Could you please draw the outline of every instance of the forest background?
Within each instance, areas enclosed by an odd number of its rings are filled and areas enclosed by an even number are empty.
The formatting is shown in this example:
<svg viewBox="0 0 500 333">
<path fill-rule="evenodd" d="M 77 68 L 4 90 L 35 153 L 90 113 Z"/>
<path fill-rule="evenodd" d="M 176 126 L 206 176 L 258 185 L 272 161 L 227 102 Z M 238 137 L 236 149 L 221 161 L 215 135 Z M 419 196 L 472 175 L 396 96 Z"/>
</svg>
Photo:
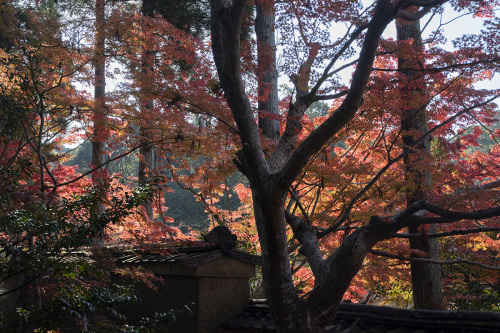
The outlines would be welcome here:
<svg viewBox="0 0 500 333">
<path fill-rule="evenodd" d="M 141 331 L 169 321 L 173 312 L 150 320 L 150 327 L 126 327 L 115 306 L 136 300 L 133 283 L 153 284 L 154 278 L 146 272 L 119 269 L 110 262 L 108 249 L 120 247 L 150 248 L 151 244 L 167 244 L 163 250 L 178 245 L 203 244 L 201 236 L 215 225 L 226 225 L 239 236 L 240 248 L 270 258 L 255 285 L 256 296 L 267 295 L 281 331 L 320 329 L 326 319 L 319 314 L 312 326 L 291 321 L 285 313 L 314 313 L 319 306 L 313 293 L 335 276 L 331 261 L 341 262 L 342 248 L 354 248 L 364 231 L 381 221 L 389 226 L 359 260 L 351 257 L 352 276 L 334 291 L 345 301 L 419 308 L 500 311 L 498 190 L 499 154 L 498 96 L 499 24 L 497 1 L 346 1 L 312 4 L 307 1 L 208 2 L 200 1 L 1 1 L 0 46 L 1 177 L 2 297 L 14 306 L 2 315 L 2 326 L 7 329 L 61 330 L 75 325 L 88 332 L 110 324 L 116 330 Z M 379 15 L 384 18 L 380 34 L 389 23 L 398 31 L 395 37 L 376 37 L 372 63 L 364 65 L 371 32 Z M 447 36 L 446 25 L 467 16 L 475 22 L 466 35 Z M 283 253 L 289 276 L 276 276 L 274 253 Z M 129 277 L 132 284 L 120 287 L 111 283 L 113 273 Z M 273 210 L 258 201 L 265 197 L 280 199 Z M 230 72 L 224 67 L 232 64 L 229 50 L 238 55 L 238 66 Z M 218 27 L 226 10 L 234 21 L 224 28 Z M 367 66 L 369 75 L 360 86 L 356 75 Z M 236 31 L 237 47 L 221 32 Z M 280 215 L 268 221 L 260 215 L 267 209 Z M 352 117 L 337 116 L 354 104 Z M 336 307 L 327 304 L 327 316 L 334 318 Z M 289 280 L 294 291 L 280 296 Z M 349 83 L 338 73 L 354 72 Z M 282 248 L 270 251 L 269 237 Z M 91 317 L 103 308 L 109 316 Z M 417 282 L 430 280 L 431 291 Z M 236 82 L 242 81 L 245 87 L 235 93 Z M 277 226 L 277 231 L 267 231 L 265 226 Z M 290 304 L 290 311 L 275 304 Z M 319 134 L 328 123 L 328 134 Z"/>
</svg>

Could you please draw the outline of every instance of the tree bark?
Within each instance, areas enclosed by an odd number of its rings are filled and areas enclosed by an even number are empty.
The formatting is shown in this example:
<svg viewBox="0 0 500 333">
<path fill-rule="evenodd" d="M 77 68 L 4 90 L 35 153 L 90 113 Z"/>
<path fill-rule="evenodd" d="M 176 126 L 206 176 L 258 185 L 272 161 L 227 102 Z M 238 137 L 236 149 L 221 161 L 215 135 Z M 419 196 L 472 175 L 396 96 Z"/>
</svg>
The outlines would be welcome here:
<svg viewBox="0 0 500 333">
<path fill-rule="evenodd" d="M 104 140 L 101 132 L 105 126 L 104 122 L 106 117 L 105 112 L 105 107 L 104 103 L 105 91 L 105 37 L 104 27 L 105 23 L 105 5 L 104 0 L 96 0 L 96 6 L 95 10 L 96 18 L 96 40 L 95 44 L 94 77 L 95 82 L 94 91 L 94 96 L 96 108 L 93 117 L 93 127 L 94 125 L 92 140 L 92 165 L 99 166 L 103 164 L 103 154 Z M 93 173 L 93 179 L 97 176 Z"/>
<path fill-rule="evenodd" d="M 274 7 L 262 1 L 256 1 L 256 16 L 255 27 L 257 39 L 258 81 L 259 100 L 258 105 L 259 118 L 258 123 L 265 136 L 272 140 L 278 140 L 280 136 L 280 130 L 278 117 L 279 113 L 278 103 L 279 99 L 278 92 L 278 76 L 276 60 L 275 21 Z"/>
<path fill-rule="evenodd" d="M 96 40 L 95 44 L 94 77 L 95 82 L 94 91 L 94 96 L 96 107 L 96 109 L 93 115 L 93 123 L 94 127 L 92 139 L 92 164 L 95 166 L 99 166 L 104 163 L 103 154 L 104 142 L 102 132 L 105 128 L 104 122 L 106 117 L 104 101 L 105 93 L 105 30 L 105 4 L 104 0 L 96 0 L 96 6 L 95 10 L 96 18 Z M 93 173 L 93 179 L 97 176 Z"/>
<path fill-rule="evenodd" d="M 287 238 L 284 217 L 284 196 L 279 194 L 273 189 L 273 185 L 269 184 L 260 190 L 252 190 L 254 211 L 261 248 L 262 266 L 263 280 L 266 294 L 275 319 L 278 332 L 301 332 L 301 321 L 303 306 L 294 287 L 291 271 L 287 243 Z"/>
<path fill-rule="evenodd" d="M 138 176 L 138 186 L 145 186 L 149 184 L 149 173 L 154 167 L 154 163 L 153 159 L 154 155 L 154 147 L 151 141 L 150 135 L 147 126 L 144 122 L 140 128 L 140 137 L 141 135 L 140 144 L 141 146 L 139 151 L 141 156 L 139 161 Z M 148 71 L 152 69 L 154 55 L 152 51 L 146 49 L 147 42 L 143 48 L 141 57 L 142 59 L 142 71 L 144 76 L 147 76 Z M 154 16 L 154 0 L 143 0 L 142 9 L 142 14 L 145 16 Z M 153 101 L 149 100 L 143 100 L 145 101 L 140 101 L 141 113 L 147 113 L 153 106 Z M 153 219 L 153 209 L 152 202 L 148 200 L 143 206 L 145 210 L 146 215 L 149 219 Z M 141 97 L 145 94 L 141 93 Z M 148 26 L 146 29 L 150 29 Z"/>
<path fill-rule="evenodd" d="M 408 88 L 403 92 L 402 101 L 403 115 L 401 121 L 402 137 L 404 154 L 405 181 L 407 188 L 407 205 L 426 198 L 425 191 L 430 189 L 432 185 L 431 175 L 418 165 L 426 155 L 430 155 L 430 137 L 414 147 L 415 135 L 409 132 L 415 130 L 421 134 L 426 133 L 428 128 L 427 114 L 423 99 L 421 103 L 422 107 L 416 108 L 407 106 L 417 98 L 425 98 L 423 84 L 415 71 L 408 68 L 423 65 L 420 58 L 421 52 L 421 33 L 419 21 L 410 22 L 401 20 L 397 22 L 397 36 L 399 41 L 412 39 L 415 52 L 411 52 L 412 57 L 398 59 L 398 68 L 406 76 L 412 88 Z M 441 265 L 418 262 L 411 262 L 411 277 L 413 294 L 414 308 L 419 309 L 440 310 L 444 309 L 441 279 Z M 422 251 L 428 254 L 429 258 L 439 260 L 439 242 L 437 238 L 428 238 L 424 236 L 410 239 L 410 249 Z M 437 229 L 436 224 L 430 224 L 428 233 L 435 233 Z M 419 233 L 418 227 L 412 225 L 409 229 L 409 233 Z"/>
<path fill-rule="evenodd" d="M 154 148 L 149 137 L 147 130 L 144 126 L 141 126 L 140 131 L 141 138 L 140 143 L 141 146 L 140 151 L 141 157 L 139 161 L 138 174 L 138 186 L 147 186 L 149 183 L 149 176 L 150 172 L 154 167 Z M 153 219 L 153 208 L 152 201 L 149 200 L 143 204 L 146 215 L 149 219 Z M 145 108 L 149 108 L 146 105 Z"/>
<path fill-rule="evenodd" d="M 104 156 L 103 154 L 107 129 L 106 123 L 105 92 L 105 0 L 96 0 L 95 14 L 96 16 L 96 35 L 95 48 L 94 71 L 94 78 L 95 82 L 94 91 L 95 109 L 93 115 L 93 132 L 91 141 L 92 143 L 92 159 L 91 164 L 95 167 L 104 165 Z M 97 172 L 92 173 L 92 182 L 96 184 L 102 181 L 102 173 L 107 169 L 104 167 L 100 167 Z M 104 212 L 104 206 L 101 204 L 96 204 L 93 210 L 93 214 L 100 214 Z M 104 240 L 104 229 L 96 237 L 95 241 L 101 244 Z"/>
</svg>

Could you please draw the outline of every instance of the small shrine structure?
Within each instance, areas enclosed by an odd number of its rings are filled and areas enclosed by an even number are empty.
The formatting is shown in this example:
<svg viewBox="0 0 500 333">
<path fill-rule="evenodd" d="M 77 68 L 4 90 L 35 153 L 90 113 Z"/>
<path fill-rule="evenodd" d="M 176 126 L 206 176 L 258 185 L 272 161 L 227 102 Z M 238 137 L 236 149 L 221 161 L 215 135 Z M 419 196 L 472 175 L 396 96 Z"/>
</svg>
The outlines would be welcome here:
<svg viewBox="0 0 500 333">
<path fill-rule="evenodd" d="M 172 248 L 167 251 L 158 251 L 140 252 L 134 251 L 117 253 L 113 259 L 118 266 L 139 266 L 153 273 L 163 279 L 163 283 L 157 284 L 158 290 L 152 290 L 144 286 L 137 289 L 140 302 L 123 308 L 120 312 L 127 316 L 127 324 L 138 325 L 142 317 L 153 317 L 155 313 L 166 313 L 172 310 L 179 310 L 186 309 L 169 327 L 168 331 L 172 333 L 183 332 L 198 333 L 216 332 L 220 324 L 242 313 L 251 298 L 250 278 L 255 277 L 256 271 L 256 265 L 260 264 L 260 257 L 236 250 L 236 237 L 226 226 L 217 226 L 205 236 L 205 246 L 183 247 Z M 188 312 L 185 306 L 190 307 Z"/>
</svg>

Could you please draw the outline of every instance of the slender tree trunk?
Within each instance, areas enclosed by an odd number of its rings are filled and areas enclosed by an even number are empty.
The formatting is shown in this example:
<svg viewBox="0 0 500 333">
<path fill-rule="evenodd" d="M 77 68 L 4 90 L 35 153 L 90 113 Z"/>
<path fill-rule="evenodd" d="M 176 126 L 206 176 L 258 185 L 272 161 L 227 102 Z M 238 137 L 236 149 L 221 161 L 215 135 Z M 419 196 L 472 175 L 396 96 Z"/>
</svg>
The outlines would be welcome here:
<svg viewBox="0 0 500 333">
<path fill-rule="evenodd" d="M 96 17 L 96 32 L 94 77 L 95 81 L 94 92 L 94 96 L 96 107 L 93 117 L 94 132 L 92 138 L 92 164 L 95 166 L 100 166 L 104 161 L 103 155 L 104 145 L 103 130 L 105 130 L 105 125 L 106 113 L 104 101 L 105 95 L 105 30 L 105 0 L 96 0 L 96 7 L 95 11 Z M 93 179 L 97 176 L 93 173 Z"/>
<path fill-rule="evenodd" d="M 425 107 L 416 108 L 407 106 L 413 100 L 423 96 L 423 82 L 419 82 L 418 73 L 410 68 L 422 65 L 417 51 L 411 54 L 417 56 L 407 59 L 399 59 L 398 66 L 402 73 L 406 75 L 413 85 L 403 93 L 407 96 L 402 97 L 404 111 L 401 125 L 403 133 L 403 148 L 406 154 L 404 159 L 405 175 L 405 180 L 407 187 L 407 205 L 425 198 L 425 191 L 432 187 L 430 174 L 422 168 L 421 159 L 430 153 L 430 137 L 412 148 L 416 136 L 408 132 L 415 130 L 419 133 L 426 133 L 428 129 L 427 113 Z M 435 264 L 411 262 L 411 275 L 414 305 L 416 309 L 440 310 L 444 308 L 441 281 L 441 266 Z M 412 22 L 402 21 L 397 24 L 398 41 L 414 39 L 415 50 L 419 50 L 421 42 L 421 33 L 419 21 Z M 410 249 L 426 252 L 431 259 L 439 259 L 439 242 L 437 238 L 428 238 L 423 235 L 417 238 L 410 238 Z M 417 227 L 410 227 L 409 233 L 420 233 Z M 433 233 L 437 229 L 436 225 L 430 225 L 429 232 Z"/>
<path fill-rule="evenodd" d="M 278 77 L 276 61 L 275 24 L 275 17 L 273 5 L 266 5 L 265 1 L 259 0 L 256 3 L 256 18 L 255 25 L 257 40 L 258 73 L 259 77 L 258 82 L 259 99 L 258 103 L 259 117 L 258 124 L 263 132 L 269 139 L 278 140 L 280 136 L 279 120 L 276 118 L 279 114 L 278 103 L 279 98 L 278 93 Z"/>
<path fill-rule="evenodd" d="M 107 136 L 106 116 L 105 97 L 105 0 L 96 0 L 95 14 L 96 16 L 96 35 L 95 48 L 94 75 L 95 85 L 94 89 L 95 109 L 93 115 L 93 132 L 91 140 L 92 142 L 92 159 L 91 164 L 94 166 L 101 166 L 104 162 L 104 147 Z M 98 173 L 92 173 L 92 182 L 96 184 L 102 181 L 102 172 L 105 172 L 106 167 L 101 167 Z M 104 212 L 104 206 L 99 204 L 94 207 L 94 213 L 97 214 Z M 102 243 L 104 239 L 104 230 L 96 237 L 96 243 Z"/>
<path fill-rule="evenodd" d="M 141 135 L 140 143 L 141 147 L 140 149 L 141 159 L 139 160 L 138 181 L 138 186 L 144 186 L 149 184 L 149 173 L 154 167 L 153 159 L 154 153 L 154 148 L 151 142 L 150 135 L 147 126 L 147 124 L 143 123 L 140 128 L 140 137 Z M 142 51 L 142 62 L 143 74 L 145 77 L 151 69 L 153 64 L 153 59 L 154 55 L 151 51 L 146 49 L 146 42 Z M 152 0 L 143 0 L 142 10 L 143 16 L 153 16 L 153 6 L 154 4 Z M 149 100 L 141 101 L 141 114 L 147 113 L 153 106 L 153 101 Z M 149 219 L 153 219 L 153 209 L 151 200 L 143 204 L 146 214 Z M 144 28 L 149 29 L 149 26 Z M 145 94 L 141 94 L 142 97 Z"/>
<path fill-rule="evenodd" d="M 149 184 L 149 175 L 150 171 L 154 168 L 154 148 L 149 137 L 147 129 L 143 126 L 141 126 L 140 131 L 141 138 L 140 143 L 141 147 L 140 149 L 141 159 L 139 160 L 138 179 L 138 186 L 144 186 Z M 143 204 L 146 214 L 149 219 L 153 219 L 153 209 L 152 202 L 148 200 L 148 201 Z M 146 105 L 152 104 L 151 102 Z"/>
</svg>

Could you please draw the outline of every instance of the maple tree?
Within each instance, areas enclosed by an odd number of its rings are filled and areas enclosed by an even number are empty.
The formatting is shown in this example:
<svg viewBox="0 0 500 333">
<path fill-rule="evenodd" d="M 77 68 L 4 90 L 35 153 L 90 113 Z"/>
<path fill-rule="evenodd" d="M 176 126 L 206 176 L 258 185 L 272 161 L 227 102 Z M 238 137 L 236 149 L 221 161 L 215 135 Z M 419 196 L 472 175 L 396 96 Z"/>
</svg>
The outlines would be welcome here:
<svg viewBox="0 0 500 333">
<path fill-rule="evenodd" d="M 135 298 L 131 289 L 105 290 L 105 280 L 88 273 L 96 267 L 83 260 L 71 265 L 55 259 L 84 246 L 106 226 L 107 242 L 141 244 L 185 237 L 172 227 L 163 194 L 172 182 L 191 192 L 210 214 L 213 224 L 228 224 L 241 236 L 247 249 L 262 252 L 264 285 L 279 332 L 318 331 L 330 323 L 342 298 L 357 301 L 394 284 L 396 279 L 411 280 L 405 263 L 432 265 L 456 264 L 443 269 L 444 293 L 471 291 L 473 283 L 494 285 L 497 281 L 495 256 L 499 254 L 498 144 L 472 151 L 484 131 L 496 140 L 498 132 L 495 100 L 499 89 L 479 90 L 473 85 L 498 74 L 496 1 L 379 0 L 364 8 L 361 1 L 274 1 L 212 0 L 210 43 L 187 34 L 202 29 L 195 24 L 179 29 L 183 18 L 154 15 L 145 7 L 154 3 L 159 14 L 177 2 L 145 2 L 142 11 L 133 4 L 112 2 L 103 10 L 78 1 L 80 16 L 56 17 L 44 2 L 22 10 L 2 1 L 1 65 L 2 133 L 1 178 L 6 210 L 2 210 L 2 248 L 11 267 L 1 278 L 9 279 L 24 263 L 38 257 L 40 264 L 25 274 L 43 305 L 41 315 L 53 314 L 62 303 L 45 304 L 46 299 L 63 300 L 84 329 L 92 306 L 83 306 L 78 298 L 106 307 Z M 444 33 L 439 25 L 432 34 L 400 36 L 399 40 L 381 37 L 387 25 L 412 26 L 419 20 L 436 18 L 455 9 L 485 19 L 482 32 L 455 39 L 456 50 L 446 50 Z M 78 142 L 90 137 L 100 155 L 86 171 L 65 165 L 64 145 Z M 100 170 L 124 156 L 139 157 L 144 172 L 138 183 L 158 186 L 131 191 L 134 181 Z M 287 76 L 293 89 L 279 100 L 278 75 Z M 228 182 L 236 167 L 248 178 L 249 186 Z M 442 237 L 439 257 L 430 257 L 429 244 Z M 347 86 L 337 74 L 350 67 L 355 70 Z M 484 268 L 484 275 L 458 269 L 468 263 Z M 84 276 L 89 278 L 72 300 L 69 292 Z M 104 93 L 104 80 L 118 80 L 117 89 Z M 475 298 L 447 299 L 457 309 Z M 320 101 L 328 101 L 330 110 L 310 112 Z M 242 203 L 236 210 L 229 200 L 233 189 Z M 19 314 L 39 321 L 40 315 L 19 309 Z M 100 92 L 94 97 L 84 91 L 89 84 Z M 449 283 L 466 275 L 468 286 Z M 93 286 L 108 296 L 98 299 L 91 291 Z M 421 247 L 409 246 L 407 240 L 420 239 Z M 342 23 L 347 26 L 344 34 L 333 33 Z M 104 261 L 97 271 L 113 271 Z M 154 146 L 155 168 L 147 149 Z M 105 214 L 88 209 L 100 204 Z M 92 189 L 92 178 L 104 180 Z M 47 276 L 59 279 L 54 285 Z M 153 197 L 151 208 L 144 204 Z"/>
<path fill-rule="evenodd" d="M 491 19 L 480 36 L 470 35 L 456 41 L 457 52 L 449 52 L 437 46 L 441 33 L 439 29 L 422 55 L 428 61 L 412 63 L 411 70 L 419 74 L 405 78 L 395 64 L 397 57 L 410 59 L 411 42 L 383 39 L 382 34 L 386 27 L 397 18 L 410 22 L 454 9 L 469 11 L 478 16 L 492 16 L 496 2 L 450 1 L 377 1 L 363 10 L 360 2 L 284 2 L 264 1 L 255 3 L 275 12 L 283 41 L 283 55 L 287 59 L 282 68 L 295 85 L 295 99 L 288 99 L 279 140 L 271 148 L 260 136 L 245 79 L 241 74 L 246 59 L 240 55 L 240 34 L 245 16 L 246 1 L 227 1 L 213 0 L 212 5 L 212 49 L 222 88 L 238 128 L 241 143 L 236 162 L 239 168 L 249 179 L 254 213 L 263 259 L 263 275 L 266 292 L 279 331 L 290 332 L 317 331 L 329 324 L 335 315 L 338 304 L 369 253 L 415 262 L 440 263 L 417 251 L 418 258 L 402 255 L 408 248 L 393 237 L 445 237 L 447 229 L 465 229 L 464 233 L 475 233 L 472 219 L 487 219 L 488 227 L 479 231 L 498 231 L 495 166 L 474 168 L 463 147 L 475 143 L 479 130 L 473 135 L 464 135 L 459 128 L 466 128 L 476 121 L 487 124 L 494 121 L 494 101 L 498 96 L 498 90 L 475 90 L 472 85 L 475 81 L 490 78 L 497 70 L 496 46 L 492 44 L 499 23 Z M 314 286 L 305 299 L 300 299 L 292 279 L 287 228 L 291 229 L 315 277 Z M 419 162 L 410 169 L 423 168 L 433 176 L 432 191 L 425 189 L 429 196 L 405 204 L 405 193 L 411 195 L 418 183 L 404 181 L 403 160 Z M 401 128 L 400 123 L 405 110 L 419 110 L 424 107 L 434 110 L 429 116 L 429 130 Z M 317 100 L 334 100 L 329 115 L 310 123 L 303 113 Z M 336 22 L 344 22 L 349 26 L 347 34 L 331 41 L 328 28 Z M 355 69 L 349 86 L 345 87 L 334 75 L 340 70 L 353 64 Z M 432 152 L 427 158 L 416 148 L 434 135 Z M 317 184 L 313 204 L 304 209 L 308 184 Z M 338 231 L 346 232 L 342 239 L 331 244 L 325 257 L 323 245 Z M 440 223 L 440 232 L 428 231 L 426 236 L 413 232 L 433 223 Z M 498 153 L 495 147 L 487 156 L 494 161 Z M 470 193 L 481 193 L 481 201 L 475 201 Z M 412 140 L 405 140 L 406 149 L 400 144 L 402 135 Z M 410 234 L 396 232 L 410 226 Z M 338 59 L 346 59 L 347 65 L 337 65 Z M 492 245 L 496 252 L 498 245 L 493 234 Z M 405 89 L 411 98 L 407 102 L 403 98 Z M 424 94 L 418 93 L 421 85 L 426 88 Z M 344 147 L 335 144 L 343 141 Z M 388 253 L 397 250 L 400 254 Z"/>
</svg>

